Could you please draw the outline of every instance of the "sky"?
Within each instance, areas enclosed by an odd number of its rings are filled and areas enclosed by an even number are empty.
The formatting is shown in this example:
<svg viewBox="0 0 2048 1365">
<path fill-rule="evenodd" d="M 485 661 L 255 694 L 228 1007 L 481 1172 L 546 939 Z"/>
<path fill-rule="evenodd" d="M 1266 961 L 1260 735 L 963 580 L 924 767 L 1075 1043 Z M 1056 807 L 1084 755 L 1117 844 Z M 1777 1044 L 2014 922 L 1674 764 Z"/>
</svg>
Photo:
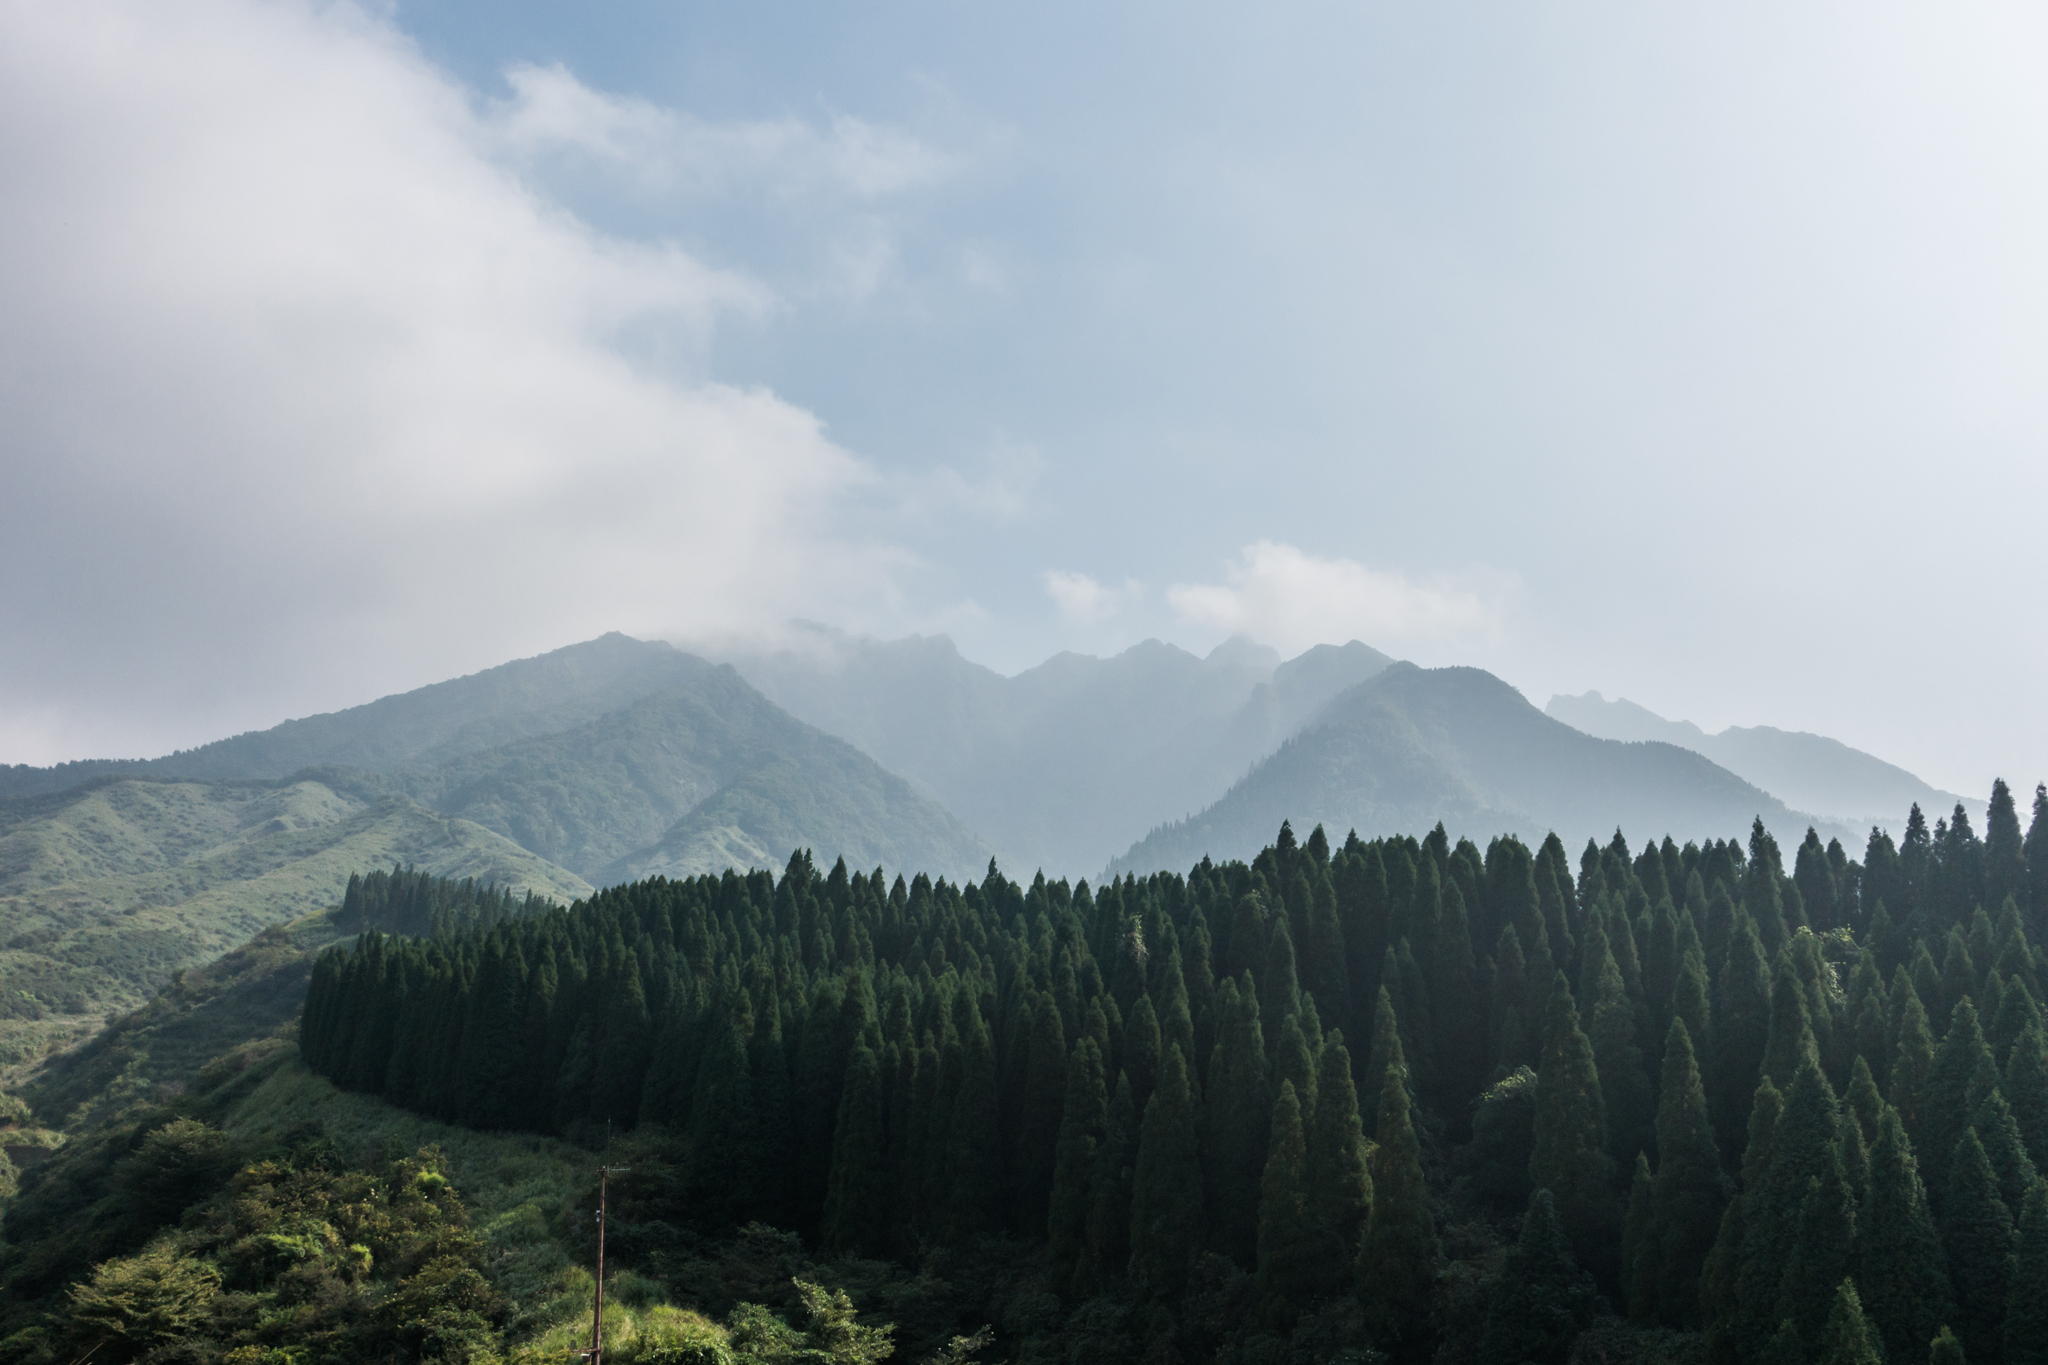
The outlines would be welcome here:
<svg viewBox="0 0 2048 1365">
<path fill-rule="evenodd" d="M 2048 777 L 2038 550 L 2048 498 L 2047 12 L 2026 4 L 1282 3 L 1267 5 L 685 2 L 0 0 L 0 762 L 153 754 L 485 667 L 612 630 L 689 640 L 772 633 L 796 619 L 881 635 L 947 632 L 967 656 L 1012 673 L 1063 649 L 1106 654 L 1153 636 L 1202 651 L 1239 632 L 1283 650 L 1357 637 L 1402 658 L 1491 668 L 1534 700 L 1593 688 L 1705 726 L 1767 724 L 1834 735 L 1967 794 Z"/>
</svg>

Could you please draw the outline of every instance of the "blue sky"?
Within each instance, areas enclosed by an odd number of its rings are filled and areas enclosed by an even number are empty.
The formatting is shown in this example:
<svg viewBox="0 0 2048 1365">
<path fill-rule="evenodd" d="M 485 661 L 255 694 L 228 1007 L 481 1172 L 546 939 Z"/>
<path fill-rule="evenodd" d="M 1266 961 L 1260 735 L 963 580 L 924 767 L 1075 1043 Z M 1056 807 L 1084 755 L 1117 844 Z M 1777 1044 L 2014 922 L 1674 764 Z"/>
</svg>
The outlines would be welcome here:
<svg viewBox="0 0 2048 1365">
<path fill-rule="evenodd" d="M 1837 735 L 1965 791 L 2048 775 L 2036 561 L 2048 426 L 2037 379 L 2048 356 L 2048 104 L 2035 77 L 2044 21 L 2022 5 L 1350 5 L 1208 6 L 402 3 L 383 9 L 205 0 L 167 6 L 85 0 L 13 7 L 5 25 L 0 287 L 15 375 L 0 444 L 20 495 L 0 515 L 1 625 L 20 646 L 0 674 L 0 760 L 156 750 L 413 685 L 613 628 L 692 639 L 763 630 L 796 616 L 879 633 L 947 630 L 969 655 L 1010 672 L 1063 647 L 1102 653 L 1154 634 L 1201 650 L 1239 629 L 1290 650 L 1354 636 L 1422 662 L 1486 665 L 1533 697 L 1593 687 L 1708 726 L 1765 723 Z"/>
</svg>

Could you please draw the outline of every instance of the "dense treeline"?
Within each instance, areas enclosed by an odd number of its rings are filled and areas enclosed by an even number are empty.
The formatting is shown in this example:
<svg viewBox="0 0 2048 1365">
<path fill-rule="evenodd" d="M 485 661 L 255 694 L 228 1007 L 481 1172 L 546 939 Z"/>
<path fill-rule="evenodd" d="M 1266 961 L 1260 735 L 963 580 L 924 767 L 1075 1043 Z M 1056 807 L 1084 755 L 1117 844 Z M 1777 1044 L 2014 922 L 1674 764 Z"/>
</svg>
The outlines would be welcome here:
<svg viewBox="0 0 2048 1365">
<path fill-rule="evenodd" d="M 455 881 L 395 864 L 389 874 L 380 870 L 350 876 L 338 921 L 345 928 L 360 933 L 374 930 L 389 934 L 439 938 L 470 930 L 487 930 L 511 920 L 538 914 L 555 907 L 555 902 L 530 891 L 521 899 L 493 883 L 479 884 L 472 878 Z"/>
<path fill-rule="evenodd" d="M 1790 866 L 1759 822 L 1744 843 L 1587 845 L 1574 866 L 1562 844 L 1399 839 L 1297 842 L 1289 828 L 1253 861 L 1104 884 L 914 881 L 815 869 L 800 852 L 785 871 L 620 886 L 576 907 L 428 943 L 371 933 L 317 965 L 300 1038 L 308 1062 L 340 1084 L 472 1126 L 585 1135 L 644 1123 L 676 1135 L 683 1177 L 677 1208 L 704 1226 L 758 1220 L 795 1229 L 830 1250 L 904 1258 L 998 1233 L 1042 1239 L 1060 1292 L 1155 1305 L 1149 1330 L 1163 1337 L 1233 1266 L 1256 1286 L 1251 1312 L 1276 1332 L 1314 1321 L 1403 1359 L 1558 1360 L 1604 1299 L 1641 1323 L 1702 1333 L 1716 1361 L 1921 1359 L 1937 1336 L 1978 1362 L 2048 1359 L 2048 1047 L 2038 1003 L 2048 955 L 2048 789 L 2037 789 L 2029 832 L 2000 782 L 1980 840 L 1961 807 L 1930 829 L 1916 807 L 1899 842 L 1874 829 L 1859 862 L 1809 832 Z"/>
</svg>

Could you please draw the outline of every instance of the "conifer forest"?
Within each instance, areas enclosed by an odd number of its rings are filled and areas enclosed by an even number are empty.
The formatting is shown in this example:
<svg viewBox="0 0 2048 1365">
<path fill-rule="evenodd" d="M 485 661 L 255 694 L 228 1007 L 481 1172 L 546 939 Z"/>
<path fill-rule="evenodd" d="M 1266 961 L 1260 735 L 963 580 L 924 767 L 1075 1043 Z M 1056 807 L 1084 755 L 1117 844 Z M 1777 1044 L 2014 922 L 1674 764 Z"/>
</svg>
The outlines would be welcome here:
<svg viewBox="0 0 2048 1365">
<path fill-rule="evenodd" d="M 1962 807 L 1930 825 L 1916 806 L 1898 842 L 1879 830 L 1857 851 L 1809 834 L 1788 856 L 1759 821 L 1747 836 L 1703 845 L 1494 841 L 1279 834 L 1254 860 L 1103 882 L 903 879 L 791 858 L 785 871 L 634 882 L 564 908 L 441 923 L 431 939 L 368 931 L 317 961 L 299 1035 L 305 1062 L 338 1086 L 474 1130 L 559 1135 L 595 1147 L 622 1133 L 668 1158 L 643 1184 L 616 1255 L 657 1257 L 660 1242 L 778 1228 L 817 1253 L 915 1266 L 992 1243 L 1033 1264 L 1064 1307 L 1046 1342 L 995 1344 L 1002 1359 L 1566 1361 L 1580 1336 L 1619 1316 L 1689 1360 L 1830 1364 L 1964 1360 L 2003 1365 L 2048 1362 L 2048 789 L 2036 789 L 2029 827 L 2000 782 L 1979 835 Z M 1121 1338 L 1088 1335 L 1106 1304 L 1137 1325 Z"/>
</svg>

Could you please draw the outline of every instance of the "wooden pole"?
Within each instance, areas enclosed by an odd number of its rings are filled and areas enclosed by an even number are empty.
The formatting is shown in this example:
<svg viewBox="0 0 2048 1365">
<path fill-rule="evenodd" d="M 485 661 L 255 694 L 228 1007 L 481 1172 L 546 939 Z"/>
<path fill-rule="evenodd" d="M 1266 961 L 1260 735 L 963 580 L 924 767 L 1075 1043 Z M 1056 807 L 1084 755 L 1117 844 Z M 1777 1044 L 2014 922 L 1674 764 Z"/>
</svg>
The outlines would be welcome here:
<svg viewBox="0 0 2048 1365">
<path fill-rule="evenodd" d="M 598 1213 L 598 1230 L 595 1304 L 591 1358 L 592 1365 L 602 1365 L 602 1327 L 604 1271 L 605 1219 L 608 1203 L 608 1181 L 609 1167 L 601 1167 L 600 1206 Z"/>
<path fill-rule="evenodd" d="M 600 1206 L 597 1212 L 597 1244 L 595 1297 L 591 1344 L 587 1350 L 579 1353 L 593 1365 L 602 1365 L 602 1327 L 604 1282 L 605 1226 L 608 1209 L 608 1177 L 612 1172 L 624 1173 L 629 1168 L 600 1166 Z"/>
</svg>

